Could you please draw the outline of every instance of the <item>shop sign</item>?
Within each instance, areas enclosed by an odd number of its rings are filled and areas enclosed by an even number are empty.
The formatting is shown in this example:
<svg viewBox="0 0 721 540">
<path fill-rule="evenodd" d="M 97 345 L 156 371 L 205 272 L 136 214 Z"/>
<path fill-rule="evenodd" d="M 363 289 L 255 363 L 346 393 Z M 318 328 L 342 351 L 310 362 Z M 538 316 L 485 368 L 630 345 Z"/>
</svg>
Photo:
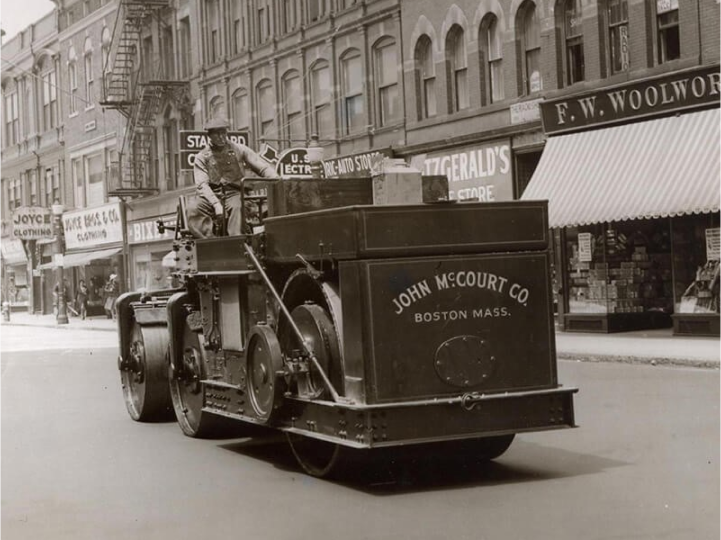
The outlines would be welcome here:
<svg viewBox="0 0 721 540">
<path fill-rule="evenodd" d="M 532 122 L 540 120 L 540 105 L 541 99 L 536 99 L 538 100 L 527 101 L 511 105 L 510 110 L 511 120 L 511 124 L 515 125 Z"/>
<path fill-rule="evenodd" d="M 119 243 L 123 241 L 123 227 L 120 203 L 112 203 L 103 206 L 81 210 L 67 212 L 62 216 L 62 220 L 65 234 L 66 250 L 72 250 L 93 247 L 111 243 Z"/>
<path fill-rule="evenodd" d="M 27 258 L 21 239 L 7 237 L 2 239 L 0 246 L 3 260 L 5 264 L 12 265 L 24 263 L 27 263 Z"/>
<path fill-rule="evenodd" d="M 313 177 L 311 164 L 308 157 L 308 153 L 306 148 L 291 148 L 281 153 L 275 166 L 277 174 L 282 178 L 309 179 Z"/>
<path fill-rule="evenodd" d="M 706 243 L 707 261 L 716 260 L 720 260 L 720 251 L 721 243 L 720 228 L 713 228 L 705 230 Z"/>
<path fill-rule="evenodd" d="M 47 238 L 52 238 L 54 235 L 51 211 L 49 208 L 33 206 L 31 207 L 20 207 L 14 210 L 12 214 L 12 223 L 13 237 L 22 240 L 35 240 Z"/>
<path fill-rule="evenodd" d="M 192 171 L 194 166 L 195 156 L 208 144 L 209 140 L 206 131 L 180 130 L 179 134 L 180 140 L 180 156 L 181 160 L 180 171 Z M 228 139 L 238 144 L 248 145 L 248 133 L 244 132 L 228 131 Z"/>
<path fill-rule="evenodd" d="M 323 165 L 324 175 L 327 178 L 346 178 L 371 177 L 371 170 L 374 165 L 382 160 L 386 157 L 393 157 L 393 151 L 389 148 L 374 150 L 350 155 L 331 158 L 322 161 Z"/>
<path fill-rule="evenodd" d="M 716 65 L 617 86 L 589 93 L 546 101 L 541 104 L 541 113 L 544 129 L 547 134 L 563 132 L 576 129 L 617 122 L 634 118 L 651 116 L 680 109 L 720 103 L 721 99 L 721 75 Z"/>
<path fill-rule="evenodd" d="M 411 158 L 410 166 L 422 171 L 423 175 L 445 175 L 449 182 L 449 195 L 451 199 L 466 200 L 477 200 L 485 202 L 498 201 L 509 201 L 513 199 L 510 139 L 489 143 L 418 155 Z"/>
<path fill-rule="evenodd" d="M 158 231 L 157 222 L 161 219 L 166 227 L 175 227 L 177 222 L 177 216 L 174 214 L 146 220 L 135 221 L 128 224 L 127 229 L 128 244 L 134 244 L 167 240 L 172 240 L 175 234 L 174 230 L 167 229 L 162 234 Z"/>
<path fill-rule="evenodd" d="M 578 233 L 578 250 L 579 248 L 578 258 L 579 262 L 592 262 L 592 252 L 593 238 L 591 233 Z"/>
</svg>

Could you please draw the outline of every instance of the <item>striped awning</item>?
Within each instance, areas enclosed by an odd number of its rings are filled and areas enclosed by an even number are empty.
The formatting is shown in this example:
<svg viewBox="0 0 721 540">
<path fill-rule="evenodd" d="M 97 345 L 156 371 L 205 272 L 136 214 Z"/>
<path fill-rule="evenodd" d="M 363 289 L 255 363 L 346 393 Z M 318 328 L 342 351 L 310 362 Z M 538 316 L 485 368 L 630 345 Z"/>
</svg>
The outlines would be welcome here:
<svg viewBox="0 0 721 540">
<path fill-rule="evenodd" d="M 521 200 L 549 200 L 549 226 L 562 227 L 645 218 L 653 218 L 719 211 L 721 195 L 720 184 L 720 109 L 709 110 L 592 131 L 549 137 L 538 166 Z"/>
</svg>

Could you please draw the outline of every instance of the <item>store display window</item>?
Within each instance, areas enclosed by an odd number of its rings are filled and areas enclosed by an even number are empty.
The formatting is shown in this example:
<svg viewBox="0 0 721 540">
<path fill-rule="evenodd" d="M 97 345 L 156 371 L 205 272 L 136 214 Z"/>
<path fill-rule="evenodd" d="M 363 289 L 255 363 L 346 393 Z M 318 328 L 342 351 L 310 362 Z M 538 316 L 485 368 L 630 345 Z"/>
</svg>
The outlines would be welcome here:
<svg viewBox="0 0 721 540">
<path fill-rule="evenodd" d="M 170 244 L 163 243 L 162 245 L 137 247 L 134 251 L 133 260 L 133 282 L 134 290 L 156 290 L 170 287 L 171 279 L 170 268 L 163 266 L 163 258 L 167 255 L 171 248 Z"/>
<path fill-rule="evenodd" d="M 657 312 L 671 314 L 673 307 L 671 241 L 668 220 L 636 220 L 569 228 L 566 232 L 567 288 L 567 306 L 569 314 L 604 314 Z"/>
</svg>

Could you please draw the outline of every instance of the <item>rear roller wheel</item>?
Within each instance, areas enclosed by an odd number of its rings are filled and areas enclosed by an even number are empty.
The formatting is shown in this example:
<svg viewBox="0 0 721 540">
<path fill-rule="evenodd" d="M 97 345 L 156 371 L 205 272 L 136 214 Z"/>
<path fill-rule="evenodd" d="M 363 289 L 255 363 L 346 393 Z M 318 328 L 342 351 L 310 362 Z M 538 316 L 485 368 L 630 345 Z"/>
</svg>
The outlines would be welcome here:
<svg viewBox="0 0 721 540">
<path fill-rule="evenodd" d="M 287 438 L 296 459 L 306 473 L 314 477 L 323 478 L 336 477 L 346 472 L 352 449 L 333 443 L 287 432 Z"/>
<path fill-rule="evenodd" d="M 120 368 L 124 400 L 129 414 L 134 420 L 143 422 L 150 421 L 168 420 L 172 418 L 172 411 L 167 376 L 167 359 L 168 337 L 167 328 L 163 326 L 148 326 L 142 327 L 136 322 L 132 326 L 131 338 L 127 357 L 120 361 Z"/>
<path fill-rule="evenodd" d="M 489 461 L 497 458 L 507 451 L 514 439 L 515 434 L 509 435 L 495 436 L 463 441 L 461 443 L 461 447 L 469 456 L 481 461 Z"/>
<path fill-rule="evenodd" d="M 195 438 L 203 438 L 215 436 L 222 430 L 223 419 L 202 410 L 204 402 L 204 388 L 201 382 L 206 378 L 206 372 L 198 332 L 191 330 L 186 322 L 184 331 L 181 358 L 175 360 L 178 364 L 175 370 L 171 370 L 170 385 L 170 392 L 177 422 L 185 435 Z"/>
</svg>

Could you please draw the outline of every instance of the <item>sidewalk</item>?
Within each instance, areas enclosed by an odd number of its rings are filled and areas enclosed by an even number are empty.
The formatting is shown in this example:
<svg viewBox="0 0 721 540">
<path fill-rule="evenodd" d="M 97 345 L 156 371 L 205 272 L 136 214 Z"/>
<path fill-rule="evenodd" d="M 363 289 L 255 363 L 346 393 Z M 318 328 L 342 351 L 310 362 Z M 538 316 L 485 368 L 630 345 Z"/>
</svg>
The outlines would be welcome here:
<svg viewBox="0 0 721 540">
<path fill-rule="evenodd" d="M 702 337 L 672 336 L 671 329 L 662 329 L 610 334 L 603 334 L 556 332 L 557 357 L 562 360 L 602 362 L 606 361 L 658 365 L 670 365 L 711 368 L 718 369 L 721 362 L 720 338 Z M 68 325 L 57 325 L 53 315 L 34 315 L 23 312 L 12 313 L 10 322 L 2 322 L 1 327 L 17 325 L 66 329 L 78 329 L 116 332 L 116 322 L 105 317 L 95 317 L 84 320 L 72 316 Z"/>
</svg>

